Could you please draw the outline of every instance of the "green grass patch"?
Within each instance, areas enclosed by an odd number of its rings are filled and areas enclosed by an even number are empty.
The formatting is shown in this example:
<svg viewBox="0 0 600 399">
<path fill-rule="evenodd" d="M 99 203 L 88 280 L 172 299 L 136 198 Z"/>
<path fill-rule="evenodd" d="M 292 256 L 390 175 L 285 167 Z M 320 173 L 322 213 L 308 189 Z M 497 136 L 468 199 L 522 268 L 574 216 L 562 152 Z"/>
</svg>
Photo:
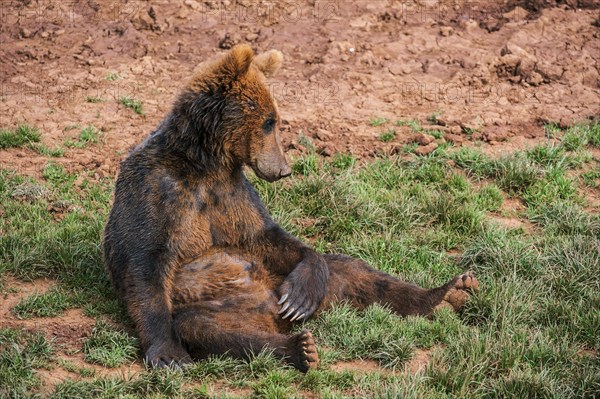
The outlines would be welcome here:
<svg viewBox="0 0 600 399">
<path fill-rule="evenodd" d="M 32 143 L 28 146 L 32 149 L 37 152 L 41 155 L 51 157 L 61 157 L 64 155 L 65 149 L 61 147 L 50 148 L 40 143 Z"/>
<path fill-rule="evenodd" d="M 87 362 L 99 364 L 108 367 L 113 368 L 132 360 L 136 357 L 138 349 L 137 346 L 137 339 L 122 331 L 116 329 L 105 322 L 97 322 L 91 334 L 84 343 L 83 347 L 84 357 Z"/>
<path fill-rule="evenodd" d="M 396 134 L 394 129 L 390 129 L 380 134 L 379 139 L 383 142 L 388 142 L 394 140 Z"/>
<path fill-rule="evenodd" d="M 112 73 L 107 74 L 105 78 L 108 81 L 114 81 L 118 80 L 122 78 L 120 74 L 116 72 L 112 72 Z"/>
<path fill-rule="evenodd" d="M 134 99 L 126 96 L 119 99 L 119 103 L 120 103 L 126 107 L 131 109 L 137 114 L 142 115 L 144 114 L 142 102 L 139 100 Z"/>
<path fill-rule="evenodd" d="M 385 157 L 360 163 L 350 154 L 337 154 L 329 159 L 319 157 L 313 152 L 293 160 L 293 176 L 275 185 L 250 177 L 276 220 L 292 233 L 324 253 L 344 253 L 363 259 L 379 269 L 428 288 L 439 286 L 464 270 L 473 270 L 480 280 L 482 290 L 471 298 L 460 314 L 440 309 L 431 318 L 411 317 L 400 320 L 384 306 L 373 306 L 360 312 L 343 303 L 298 327 L 314 331 L 322 366 L 303 376 L 265 351 L 245 362 L 222 356 L 203 360 L 182 371 L 148 370 L 132 376 L 101 377 L 90 369 L 58 359 L 52 344 L 40 335 L 0 328 L 0 397 L 26 397 L 40 394 L 41 379 L 38 369 L 60 367 L 78 375 L 57 385 L 49 395 L 54 398 L 137 397 L 228 397 L 241 392 L 250 397 L 307 397 L 506 398 L 510 397 L 593 398 L 600 392 L 597 327 L 600 323 L 600 219 L 580 190 L 597 176 L 582 153 L 592 152 L 594 126 L 589 126 L 586 145 L 548 144 L 494 159 L 473 148 L 448 149 L 408 160 L 398 157 Z M 92 333 L 80 348 L 88 362 L 114 368 L 140 357 L 138 343 L 121 323 L 132 325 L 110 287 L 101 259 L 100 238 L 108 213 L 113 186 L 111 179 L 89 184 L 86 173 L 73 175 L 58 163 L 49 162 L 38 180 L 0 169 L 0 290 L 9 294 L 8 277 L 28 280 L 46 276 L 58 281 L 48 292 L 28 294 L 12 310 L 19 317 L 55 316 L 72 307 L 81 307 L 86 315 L 99 319 Z M 532 227 L 532 232 L 488 222 L 490 214 L 506 212 L 506 197 L 521 204 L 517 217 Z M 365 373 L 334 370 L 332 363 L 371 358 L 382 368 Z M 417 374 L 400 372 L 422 350 L 430 357 L 430 364 Z M 70 204 L 63 217 L 57 220 L 48 209 L 57 201 Z"/>
<path fill-rule="evenodd" d="M 370 125 L 374 127 L 377 127 L 387 123 L 388 121 L 388 119 L 380 117 L 376 117 L 378 118 L 374 118 L 369 121 Z"/>
<path fill-rule="evenodd" d="M 39 368 L 46 367 L 49 363 L 54 352 L 53 344 L 45 339 L 41 333 L 28 333 L 18 330 L 5 328 L 0 330 L 0 397 L 22 397 L 29 396 L 32 391 L 38 388 L 41 384 L 40 378 L 35 374 L 35 368 Z"/>
<path fill-rule="evenodd" d="M 89 103 L 99 103 L 104 101 L 104 99 L 100 97 L 96 96 L 86 96 L 85 101 Z"/>
<path fill-rule="evenodd" d="M 79 148 L 83 148 L 90 144 L 97 144 L 100 140 L 100 131 L 92 125 L 88 125 L 82 129 L 76 139 L 70 139 L 65 142 L 65 146 L 70 147 Z"/>
<path fill-rule="evenodd" d="M 37 128 L 26 125 L 20 125 L 14 129 L 0 129 L 0 149 L 26 146 L 28 144 L 40 142 L 41 136 Z"/>
<path fill-rule="evenodd" d="M 25 319 L 35 317 L 53 317 L 58 315 L 65 310 L 73 306 L 73 301 L 68 292 L 63 289 L 58 288 L 54 288 L 45 293 L 35 293 L 19 301 L 12 309 L 12 313 L 17 317 L 21 319 Z"/>
</svg>

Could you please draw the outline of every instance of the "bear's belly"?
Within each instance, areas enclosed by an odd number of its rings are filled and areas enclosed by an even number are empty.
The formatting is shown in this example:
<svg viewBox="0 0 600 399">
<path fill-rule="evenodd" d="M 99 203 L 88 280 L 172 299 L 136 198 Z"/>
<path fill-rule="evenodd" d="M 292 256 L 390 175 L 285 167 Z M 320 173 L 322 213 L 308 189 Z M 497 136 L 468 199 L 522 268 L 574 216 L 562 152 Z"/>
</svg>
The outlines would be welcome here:
<svg viewBox="0 0 600 399">
<path fill-rule="evenodd" d="M 187 304 L 195 302 L 211 302 L 215 305 L 230 302 L 234 299 L 238 302 L 243 301 L 246 306 L 267 302 L 276 301 L 275 294 L 268 283 L 267 275 L 262 266 L 222 250 L 214 250 L 186 264 L 182 265 L 175 275 L 173 290 L 173 299 L 176 304 Z"/>
</svg>

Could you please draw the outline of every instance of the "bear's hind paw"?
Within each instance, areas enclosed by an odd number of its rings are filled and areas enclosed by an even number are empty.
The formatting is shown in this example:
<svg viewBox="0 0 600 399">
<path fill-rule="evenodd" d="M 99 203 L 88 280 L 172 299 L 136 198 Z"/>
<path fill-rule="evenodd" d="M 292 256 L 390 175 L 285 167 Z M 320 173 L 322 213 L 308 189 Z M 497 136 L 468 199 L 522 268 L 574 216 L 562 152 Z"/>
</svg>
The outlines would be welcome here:
<svg viewBox="0 0 600 399">
<path fill-rule="evenodd" d="M 289 358 L 289 362 L 300 371 L 305 373 L 310 369 L 314 369 L 318 367 L 319 359 L 314 339 L 311 332 L 306 329 L 301 332 L 289 338 L 289 349 L 291 353 Z"/>
<path fill-rule="evenodd" d="M 441 303 L 436 306 L 436 309 L 441 308 L 450 308 L 456 311 L 463 307 L 469 297 L 469 292 L 476 292 L 479 288 L 479 282 L 471 271 L 470 271 L 454 278 Z"/>
</svg>

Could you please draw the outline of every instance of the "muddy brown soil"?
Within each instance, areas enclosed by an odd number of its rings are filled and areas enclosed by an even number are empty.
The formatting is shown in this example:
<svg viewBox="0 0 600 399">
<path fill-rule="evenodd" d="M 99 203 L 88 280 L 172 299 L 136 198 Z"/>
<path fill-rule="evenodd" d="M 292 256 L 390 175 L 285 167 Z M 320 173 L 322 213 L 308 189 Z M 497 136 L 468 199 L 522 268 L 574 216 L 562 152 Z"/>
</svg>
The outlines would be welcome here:
<svg viewBox="0 0 600 399">
<path fill-rule="evenodd" d="M 391 121 L 415 119 L 445 133 L 445 139 L 462 146 L 480 140 L 507 150 L 524 147 L 544 135 L 542 124 L 549 122 L 565 125 L 600 115 L 600 19 L 597 1 L 378 1 L 299 0 L 295 1 L 184 1 L 1 0 L 0 19 L 0 129 L 25 123 L 39 127 L 44 145 L 53 148 L 76 136 L 83 126 L 93 125 L 102 131 L 102 143 L 68 150 L 58 161 L 70 170 L 92 170 L 97 178 L 115 175 L 120 158 L 156 126 L 168 111 L 177 92 L 197 64 L 240 42 L 249 42 L 258 52 L 276 47 L 285 53 L 285 67 L 269 85 L 280 105 L 284 142 L 292 153 L 306 150 L 297 141 L 301 134 L 311 139 L 320 153 L 351 152 L 361 158 L 394 151 L 415 138 L 409 126 L 372 126 L 368 120 L 383 116 Z M 34 176 L 39 173 L 49 158 L 28 149 L 0 150 L 0 164 Z M 140 116 L 118 102 L 124 95 L 142 101 L 145 114 Z M 392 127 L 397 131 L 393 141 L 381 142 L 380 133 Z"/>
</svg>

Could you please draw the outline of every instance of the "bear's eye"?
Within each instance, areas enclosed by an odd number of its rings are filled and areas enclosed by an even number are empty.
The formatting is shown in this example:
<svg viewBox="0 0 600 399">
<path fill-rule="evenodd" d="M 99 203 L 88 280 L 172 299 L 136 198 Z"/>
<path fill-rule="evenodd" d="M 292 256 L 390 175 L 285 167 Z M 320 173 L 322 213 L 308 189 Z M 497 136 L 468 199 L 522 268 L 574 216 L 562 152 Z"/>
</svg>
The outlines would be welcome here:
<svg viewBox="0 0 600 399">
<path fill-rule="evenodd" d="M 264 129 L 265 133 L 269 133 L 273 131 L 274 128 L 276 123 L 274 118 L 268 118 L 263 124 L 263 131 Z"/>
</svg>

